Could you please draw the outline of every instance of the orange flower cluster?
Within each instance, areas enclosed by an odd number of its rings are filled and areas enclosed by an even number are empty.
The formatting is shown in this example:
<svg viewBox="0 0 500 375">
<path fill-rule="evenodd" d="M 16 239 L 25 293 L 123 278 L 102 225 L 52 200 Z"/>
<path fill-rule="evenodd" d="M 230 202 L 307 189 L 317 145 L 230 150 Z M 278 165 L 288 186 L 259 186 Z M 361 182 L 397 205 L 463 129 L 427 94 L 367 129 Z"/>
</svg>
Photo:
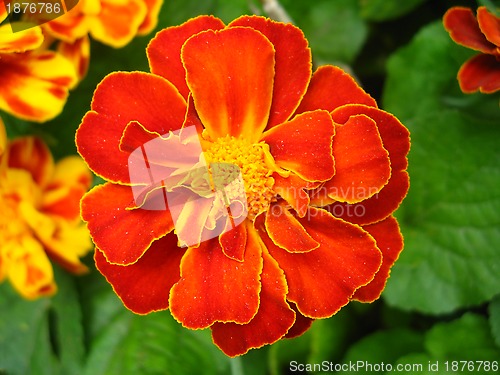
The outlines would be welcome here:
<svg viewBox="0 0 500 375">
<path fill-rule="evenodd" d="M 50 152 L 42 141 L 33 137 L 21 138 L 8 143 L 3 125 L 0 119 L 0 204 L 2 211 L 0 218 L 0 280 L 9 279 L 14 288 L 25 298 L 31 299 L 54 294 L 57 288 L 54 278 L 50 258 L 72 273 L 80 274 L 87 271 L 87 267 L 78 260 L 91 249 L 90 238 L 79 216 L 79 201 L 90 185 L 91 174 L 78 156 L 71 156 L 54 163 Z"/>
<path fill-rule="evenodd" d="M 378 108 L 376 102 L 348 74 L 334 66 L 321 66 L 313 74 L 310 48 L 300 28 L 255 16 L 243 16 L 226 25 L 218 18 L 202 15 L 183 24 L 160 31 L 146 48 L 151 72 L 118 72 L 108 75 L 95 90 L 90 111 L 84 117 L 76 136 L 78 150 L 91 169 L 108 182 L 91 190 L 82 200 L 81 212 L 96 246 L 95 262 L 128 309 L 140 314 L 167 309 L 187 329 L 211 328 L 215 344 L 231 357 L 306 331 L 314 320 L 332 316 L 352 300 L 370 302 L 380 297 L 391 268 L 404 245 L 396 220 L 392 215 L 406 195 L 409 185 L 406 156 L 410 146 L 408 130 L 392 115 Z"/>
</svg>

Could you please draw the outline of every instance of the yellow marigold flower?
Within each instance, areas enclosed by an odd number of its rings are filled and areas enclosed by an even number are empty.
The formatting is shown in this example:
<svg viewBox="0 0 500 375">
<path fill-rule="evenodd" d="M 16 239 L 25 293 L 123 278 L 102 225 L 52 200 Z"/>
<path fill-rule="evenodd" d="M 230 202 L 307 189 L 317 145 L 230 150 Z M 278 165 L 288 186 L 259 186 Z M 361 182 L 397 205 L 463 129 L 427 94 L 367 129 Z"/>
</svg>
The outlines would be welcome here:
<svg viewBox="0 0 500 375">
<path fill-rule="evenodd" d="M 50 258 L 72 273 L 79 274 L 86 272 L 87 268 L 80 260 L 91 248 L 90 238 L 79 216 L 79 201 L 90 185 L 91 175 L 82 160 L 76 156 L 69 156 L 55 163 L 46 145 L 39 139 L 32 137 L 25 137 L 10 142 L 5 151 L 0 157 L 0 204 L 2 208 L 0 219 L 0 282 L 8 278 L 15 289 L 25 298 L 31 299 L 54 294 L 56 289 Z"/>
</svg>

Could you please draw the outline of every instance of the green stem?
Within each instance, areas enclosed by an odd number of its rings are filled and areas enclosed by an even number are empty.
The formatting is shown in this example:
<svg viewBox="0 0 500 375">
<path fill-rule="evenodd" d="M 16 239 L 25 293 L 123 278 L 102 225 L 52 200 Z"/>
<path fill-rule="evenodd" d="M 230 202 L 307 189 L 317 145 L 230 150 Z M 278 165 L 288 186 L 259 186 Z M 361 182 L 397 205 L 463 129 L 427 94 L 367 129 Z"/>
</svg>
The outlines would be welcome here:
<svg viewBox="0 0 500 375">
<path fill-rule="evenodd" d="M 241 357 L 235 357 L 230 360 L 231 371 L 231 375 L 244 375 L 244 374 Z"/>
</svg>

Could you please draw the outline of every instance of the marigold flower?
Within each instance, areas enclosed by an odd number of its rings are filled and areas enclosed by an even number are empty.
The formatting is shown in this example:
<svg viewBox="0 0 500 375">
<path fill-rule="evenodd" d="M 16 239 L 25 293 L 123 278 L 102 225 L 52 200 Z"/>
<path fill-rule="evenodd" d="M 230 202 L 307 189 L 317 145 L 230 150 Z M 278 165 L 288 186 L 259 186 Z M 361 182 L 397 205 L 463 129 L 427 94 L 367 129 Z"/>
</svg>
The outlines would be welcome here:
<svg viewBox="0 0 500 375">
<path fill-rule="evenodd" d="M 463 7 L 454 7 L 449 9 L 444 16 L 443 21 L 445 28 L 456 43 L 480 52 L 463 64 L 459 71 L 457 76 L 461 90 L 465 93 L 472 93 L 478 91 L 485 93 L 492 93 L 500 90 L 500 18 L 488 11 L 484 5 L 477 9 L 477 19 L 474 15 L 471 9 Z"/>
<path fill-rule="evenodd" d="M 211 328 L 215 344 L 232 357 L 284 338 L 305 333 L 314 319 L 330 317 L 351 300 L 372 301 L 380 296 L 392 266 L 404 244 L 393 213 L 408 191 L 407 156 L 410 133 L 394 116 L 377 108 L 376 102 L 347 74 L 335 66 L 322 66 L 312 74 L 311 54 L 302 32 L 297 27 L 256 16 L 242 16 L 226 26 L 220 19 L 204 15 L 159 32 L 146 48 L 151 72 L 115 72 L 104 78 L 94 93 L 91 109 L 84 117 L 75 137 L 79 152 L 93 171 L 108 181 L 85 194 L 80 209 L 96 246 L 95 265 L 108 280 L 127 308 L 139 314 L 166 309 L 187 329 Z M 351 218 L 347 211 L 351 208 L 357 210 Z"/>
<path fill-rule="evenodd" d="M 43 43 L 44 39 L 41 29 L 37 27 L 14 33 L 9 25 L 2 25 L 0 29 L 0 73 L 2 78 L 0 82 L 0 109 L 20 118 L 32 121 L 44 122 L 58 115 L 62 110 L 68 95 L 68 91 L 76 82 L 76 76 L 73 66 L 61 55 L 52 51 L 34 51 Z M 4 3 L 0 1 L 0 23 L 6 19 L 7 15 Z"/>
<path fill-rule="evenodd" d="M 25 137 L 10 142 L 5 153 L 0 156 L 0 202 L 2 209 L 0 220 L 0 281 L 8 278 L 15 289 L 25 298 L 32 299 L 53 294 L 57 290 L 49 257 L 69 271 L 78 274 L 86 272 L 87 268 L 78 260 L 91 249 L 91 242 L 85 227 L 79 216 L 79 200 L 88 189 L 91 181 L 90 173 L 80 157 L 71 156 L 54 163 L 50 152 L 42 141 L 33 137 Z"/>
<path fill-rule="evenodd" d="M 66 14 L 43 24 L 43 29 L 52 37 L 60 41 L 57 47 L 59 52 L 72 61 L 81 79 L 86 75 L 90 57 L 90 45 L 89 34 L 95 39 L 107 45 L 117 48 L 125 46 L 137 35 L 144 35 L 152 31 L 156 26 L 158 16 L 163 0 L 79 0 L 78 4 Z"/>
</svg>

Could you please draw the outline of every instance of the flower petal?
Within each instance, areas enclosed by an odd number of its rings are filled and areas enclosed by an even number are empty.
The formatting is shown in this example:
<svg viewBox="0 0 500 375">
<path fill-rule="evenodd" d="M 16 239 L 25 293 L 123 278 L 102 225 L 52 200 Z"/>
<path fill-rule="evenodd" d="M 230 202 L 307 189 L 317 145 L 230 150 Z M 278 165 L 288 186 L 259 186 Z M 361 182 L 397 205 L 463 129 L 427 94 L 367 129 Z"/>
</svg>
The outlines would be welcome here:
<svg viewBox="0 0 500 375">
<path fill-rule="evenodd" d="M 163 4 L 163 0 L 143 0 L 147 8 L 146 15 L 139 28 L 137 34 L 140 35 L 146 35 L 153 31 L 157 27 L 159 13 Z"/>
<path fill-rule="evenodd" d="M 273 190 L 289 203 L 297 213 L 299 217 L 303 217 L 307 211 L 307 208 L 310 204 L 310 195 L 305 191 L 318 187 L 320 183 L 310 182 L 304 180 L 294 173 L 290 173 L 287 177 L 280 176 L 278 173 L 274 173 L 273 176 L 275 183 L 273 187 Z"/>
<path fill-rule="evenodd" d="M 242 16 L 229 24 L 229 27 L 242 26 L 252 28 L 260 32 L 267 37 L 274 47 L 276 52 L 275 57 L 275 73 L 273 93 L 273 98 L 268 126 L 269 128 L 284 122 L 288 120 L 297 108 L 307 89 L 312 72 L 311 53 L 304 35 L 300 29 L 291 24 L 286 24 L 274 21 L 264 17 L 252 16 Z"/>
<path fill-rule="evenodd" d="M 333 141 L 333 154 L 335 161 L 335 176 L 323 185 L 327 190 L 328 196 L 339 201 L 354 203 L 364 200 L 379 192 L 388 181 L 391 175 L 391 169 L 388 151 L 384 149 L 376 122 L 365 115 L 350 116 L 346 124 L 336 127 L 336 134 Z"/>
<path fill-rule="evenodd" d="M 260 295 L 260 303 L 258 311 L 254 318 L 248 323 L 243 325 L 234 323 L 214 323 L 211 328 L 214 343 L 227 355 L 231 357 L 244 354 L 249 350 L 255 348 L 259 348 L 267 344 L 271 344 L 277 341 L 283 337 L 293 325 L 295 320 L 295 314 L 286 301 L 287 285 L 283 272 L 279 267 L 276 261 L 265 251 L 263 254 L 263 268 L 261 277 L 262 289 Z"/>
<path fill-rule="evenodd" d="M 43 42 L 44 38 L 40 27 L 33 27 L 29 29 L 17 32 L 13 32 L 10 25 L 0 26 L 0 53 L 25 52 L 39 47 Z"/>
<path fill-rule="evenodd" d="M 290 303 L 291 307 L 295 312 L 295 321 L 293 326 L 289 330 L 285 336 L 285 338 L 291 339 L 300 336 L 306 332 L 311 326 L 315 319 L 313 319 L 306 317 L 299 312 L 295 304 Z"/>
<path fill-rule="evenodd" d="M 289 289 L 288 300 L 294 302 L 302 315 L 311 318 L 325 318 L 333 315 L 342 307 L 347 304 L 355 290 L 371 281 L 380 267 L 382 260 L 382 256 L 373 238 L 365 231 L 359 227 L 334 217 L 325 211 L 311 207 L 305 218 L 297 218 L 312 238 L 321 244 L 315 251 L 304 253 L 290 253 L 276 246 L 270 238 L 261 232 L 261 236 L 272 257 L 277 260 L 280 267 L 284 270 Z"/>
<path fill-rule="evenodd" d="M 113 264 L 128 265 L 136 262 L 150 246 L 152 242 L 162 237 L 173 229 L 172 219 L 168 210 L 158 211 L 152 211 L 140 209 L 126 209 L 135 201 L 130 187 L 107 183 L 94 188 L 83 197 L 81 204 L 81 216 L 86 223 L 95 244 L 104 254 L 108 262 Z"/>
<path fill-rule="evenodd" d="M 319 67 L 313 75 L 307 91 L 296 113 L 301 113 L 321 109 L 332 112 L 335 108 L 348 104 L 363 104 L 368 106 L 377 107 L 376 101 L 359 86 L 351 76 L 338 67 L 328 65 Z"/>
<path fill-rule="evenodd" d="M 83 37 L 78 39 L 73 42 L 73 43 L 61 41 L 58 45 L 57 50 L 59 53 L 70 61 L 71 61 L 77 73 L 79 80 L 82 80 L 85 76 L 88 70 L 89 63 L 90 57 L 90 40 L 87 35 Z"/>
<path fill-rule="evenodd" d="M 363 302 L 372 302 L 379 298 L 385 286 L 390 273 L 390 269 L 397 259 L 404 246 L 402 234 L 399 229 L 399 225 L 394 217 L 391 216 L 380 222 L 362 227 L 376 239 L 378 248 L 382 251 L 383 257 L 383 261 L 381 266 L 374 279 L 368 284 L 356 290 L 353 299 Z"/>
<path fill-rule="evenodd" d="M 243 224 L 241 224 L 224 233 L 219 236 L 219 242 L 222 249 L 225 255 L 232 259 L 242 262 L 244 261 L 244 256 L 245 250 L 247 243 L 247 227 Z"/>
<path fill-rule="evenodd" d="M 6 246 L 2 250 L 3 254 L 7 254 L 8 267 L 7 274 L 13 286 L 24 298 L 31 299 L 35 299 L 40 297 L 53 295 L 56 291 L 57 287 L 54 281 L 52 265 L 48 259 L 41 244 L 31 237 L 23 237 L 18 244 L 12 242 L 2 245 Z"/>
<path fill-rule="evenodd" d="M 334 173 L 334 162 L 332 154 L 332 139 L 335 133 L 335 127 L 329 114 L 325 111 L 317 111 L 304 113 L 296 116 L 291 121 L 278 125 L 264 133 L 261 140 L 270 145 L 270 151 L 275 161 L 278 166 L 292 171 L 306 181 L 324 181 L 330 179 Z"/>
<path fill-rule="evenodd" d="M 46 186 L 52 177 L 54 170 L 54 163 L 52 155 L 45 143 L 41 139 L 34 137 L 24 137 L 16 139 L 9 144 L 8 151 L 8 164 L 10 168 L 22 169 L 30 173 L 36 184 L 42 187 Z"/>
<path fill-rule="evenodd" d="M 186 83 L 185 76 L 185 70 L 181 60 L 181 49 L 188 38 L 202 31 L 223 29 L 225 26 L 221 20 L 212 16 L 199 16 L 190 20 L 179 26 L 169 27 L 158 32 L 148 45 L 147 50 L 147 54 L 151 72 L 167 79 L 176 87 L 184 98 L 188 99 L 189 90 Z"/>
<path fill-rule="evenodd" d="M 346 203 L 338 202 L 328 208 L 334 215 L 352 223 L 361 224 L 370 224 L 384 219 L 397 209 L 407 193 L 409 186 L 409 177 L 406 171 L 408 163 L 406 156 L 409 150 L 410 145 L 409 132 L 399 121 L 396 117 L 386 112 L 376 108 L 362 105 L 345 105 L 334 110 L 331 114 L 334 121 L 338 123 L 343 124 L 347 122 L 351 116 L 356 116 L 362 114 L 367 116 L 376 122 L 382 141 L 384 148 L 388 151 L 392 169 L 391 176 L 388 182 L 380 192 L 358 204 L 350 205 Z"/>
<path fill-rule="evenodd" d="M 473 57 L 464 63 L 460 69 L 457 76 L 461 90 L 465 93 L 472 93 L 478 90 L 483 93 L 492 93 L 500 90 L 500 62 L 494 57 L 496 56 L 480 54 Z"/>
<path fill-rule="evenodd" d="M 189 248 L 181 262 L 181 280 L 171 289 L 170 300 L 170 310 L 175 319 L 187 328 L 196 329 L 206 328 L 217 322 L 234 322 L 240 324 L 247 324 L 256 315 L 259 305 L 259 296 L 261 289 L 260 276 L 263 265 L 259 241 L 254 232 L 248 230 L 249 234 L 243 263 L 229 258 L 224 254 L 217 238 L 201 243 L 198 248 Z"/>
<path fill-rule="evenodd" d="M 139 28 L 146 16 L 147 8 L 143 0 L 100 0 L 101 10 L 97 17 L 93 17 L 90 32 L 93 38 L 107 45 L 117 48 L 122 47 L 129 43 L 136 35 Z"/>
<path fill-rule="evenodd" d="M 456 6 L 448 10 L 443 17 L 443 23 L 445 28 L 449 33 L 451 38 L 457 43 L 466 47 L 485 53 L 494 53 L 496 46 L 487 40 L 480 28 L 477 20 L 473 12 L 470 8 L 460 7 Z"/>
<path fill-rule="evenodd" d="M 274 243 L 274 244 L 291 253 L 303 253 L 311 251 L 319 247 L 320 243 L 316 241 L 310 236 L 302 225 L 288 210 L 283 203 L 276 203 L 271 206 L 265 217 L 265 226 L 267 233 Z"/>
<path fill-rule="evenodd" d="M 0 117 L 0 156 L 5 152 L 7 145 L 7 136 L 5 126 L 3 121 Z"/>
<path fill-rule="evenodd" d="M 26 120 L 41 122 L 46 121 L 58 115 L 62 110 L 68 95 L 68 91 L 77 81 L 76 73 L 70 62 L 62 56 L 51 51 L 36 53 L 5 54 L 0 61 L 0 70 L 2 74 L 2 84 L 0 88 L 0 109 Z"/>
<path fill-rule="evenodd" d="M 242 136 L 251 141 L 257 141 L 267 124 L 272 99 L 274 72 L 274 50 L 272 44 L 261 33 L 248 28 L 234 27 L 215 32 L 211 30 L 202 32 L 190 38 L 183 46 L 181 56 L 186 72 L 186 80 L 192 94 L 197 112 L 210 137 L 216 138 L 223 137 L 228 134 L 236 137 Z"/>
<path fill-rule="evenodd" d="M 95 91 L 90 111 L 84 117 L 76 135 L 77 149 L 92 170 L 97 174 L 113 182 L 130 183 L 128 164 L 130 153 L 120 151 L 120 143 L 124 130 L 131 121 L 136 121 L 149 131 L 158 133 L 162 135 L 174 130 L 180 129 L 184 121 L 186 109 L 186 104 L 173 85 L 161 77 L 146 73 L 135 72 L 131 73 L 118 72 L 112 73 L 103 79 Z M 166 106 L 168 111 L 161 110 Z"/>
<path fill-rule="evenodd" d="M 98 270 L 104 275 L 126 307 L 137 314 L 145 314 L 155 311 L 169 309 L 169 295 L 171 287 L 180 279 L 180 262 L 186 250 L 176 247 L 177 237 L 171 233 L 153 243 L 140 259 L 134 264 L 125 266 L 108 263 L 103 253 L 97 248 L 94 256 Z"/>
<path fill-rule="evenodd" d="M 488 41 L 494 44 L 498 47 L 500 47 L 500 18 L 493 14 L 489 12 L 485 6 L 480 6 L 477 10 L 477 20 L 480 28 L 482 32 L 485 36 Z M 500 51 L 497 51 L 497 55 L 500 54 Z"/>
</svg>

